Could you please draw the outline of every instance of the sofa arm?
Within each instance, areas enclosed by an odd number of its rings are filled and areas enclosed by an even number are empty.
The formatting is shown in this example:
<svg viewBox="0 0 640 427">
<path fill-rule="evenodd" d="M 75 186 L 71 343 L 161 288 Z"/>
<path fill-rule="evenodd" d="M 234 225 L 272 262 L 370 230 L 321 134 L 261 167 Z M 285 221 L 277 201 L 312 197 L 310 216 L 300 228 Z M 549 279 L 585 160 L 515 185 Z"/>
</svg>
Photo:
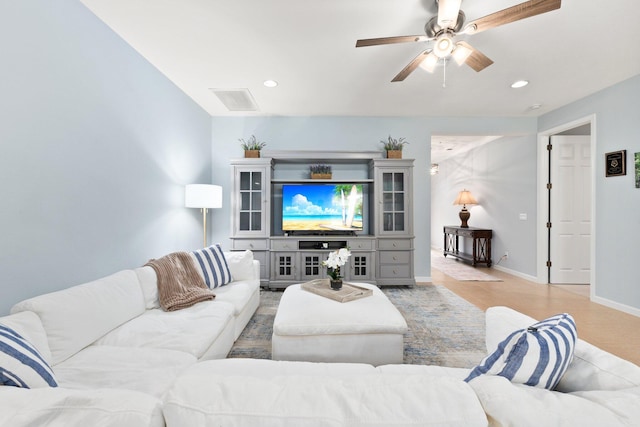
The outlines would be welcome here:
<svg viewBox="0 0 640 427">
<path fill-rule="evenodd" d="M 252 263 L 253 265 L 253 271 L 254 279 L 259 280 L 260 280 L 260 263 L 259 261 L 254 259 Z"/>
</svg>

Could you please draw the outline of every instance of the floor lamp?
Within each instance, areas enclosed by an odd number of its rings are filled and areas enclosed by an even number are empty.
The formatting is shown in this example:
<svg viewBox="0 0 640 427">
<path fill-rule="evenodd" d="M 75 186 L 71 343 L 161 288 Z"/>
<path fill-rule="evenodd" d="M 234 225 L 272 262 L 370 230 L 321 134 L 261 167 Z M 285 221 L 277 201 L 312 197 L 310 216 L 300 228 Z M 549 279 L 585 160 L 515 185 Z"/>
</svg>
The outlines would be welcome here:
<svg viewBox="0 0 640 427">
<path fill-rule="evenodd" d="M 217 185 L 201 184 L 191 184 L 185 186 L 185 206 L 191 208 L 200 208 L 203 216 L 203 247 L 207 247 L 207 230 L 206 221 L 207 213 L 209 208 L 222 208 L 222 187 Z"/>
</svg>

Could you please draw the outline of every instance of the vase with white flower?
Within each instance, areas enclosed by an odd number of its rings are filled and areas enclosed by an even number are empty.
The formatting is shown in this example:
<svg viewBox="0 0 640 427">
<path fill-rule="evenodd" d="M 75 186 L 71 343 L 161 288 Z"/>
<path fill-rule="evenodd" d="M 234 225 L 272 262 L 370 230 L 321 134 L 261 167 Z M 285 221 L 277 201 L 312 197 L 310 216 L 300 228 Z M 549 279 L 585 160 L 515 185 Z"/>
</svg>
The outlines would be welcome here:
<svg viewBox="0 0 640 427">
<path fill-rule="evenodd" d="M 327 267 L 327 273 L 330 278 L 330 284 L 332 289 L 337 290 L 341 289 L 342 285 L 342 277 L 340 273 L 340 268 L 345 265 L 347 261 L 351 254 L 350 250 L 347 248 L 341 248 L 341 249 L 331 252 L 326 260 L 322 264 Z"/>
</svg>

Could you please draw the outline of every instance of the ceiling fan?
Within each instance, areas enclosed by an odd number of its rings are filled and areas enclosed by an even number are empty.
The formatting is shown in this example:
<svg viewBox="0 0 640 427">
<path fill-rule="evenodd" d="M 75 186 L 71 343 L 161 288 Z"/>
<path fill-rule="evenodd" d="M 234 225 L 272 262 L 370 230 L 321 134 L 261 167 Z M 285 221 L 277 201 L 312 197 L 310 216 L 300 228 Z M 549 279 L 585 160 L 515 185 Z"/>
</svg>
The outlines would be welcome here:
<svg viewBox="0 0 640 427">
<path fill-rule="evenodd" d="M 408 65 L 393 78 L 392 82 L 404 81 L 419 65 L 429 72 L 433 72 L 439 60 L 445 61 L 452 56 L 458 65 L 466 64 L 477 72 L 481 71 L 492 64 L 492 60 L 463 40 L 455 41 L 459 35 L 472 35 L 499 26 L 555 10 L 561 8 L 561 0 L 531 0 L 502 10 L 470 22 L 465 23 L 465 14 L 460 8 L 462 0 L 435 0 L 438 6 L 438 15 L 431 18 L 425 25 L 425 35 L 401 36 L 366 39 L 357 40 L 356 47 L 361 47 L 411 42 L 434 42 L 432 47 L 428 48 L 415 57 Z"/>
</svg>

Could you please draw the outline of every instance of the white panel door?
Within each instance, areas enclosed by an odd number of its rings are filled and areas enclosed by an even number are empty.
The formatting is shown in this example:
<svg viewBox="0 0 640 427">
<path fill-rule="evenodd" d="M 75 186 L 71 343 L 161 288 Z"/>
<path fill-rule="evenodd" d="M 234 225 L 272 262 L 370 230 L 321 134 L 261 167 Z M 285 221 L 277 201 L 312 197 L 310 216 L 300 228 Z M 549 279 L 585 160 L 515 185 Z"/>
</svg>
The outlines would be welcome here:
<svg viewBox="0 0 640 427">
<path fill-rule="evenodd" d="M 588 284 L 590 280 L 591 212 L 591 157 L 589 136 L 551 136 L 551 182 L 550 219 L 552 225 L 550 235 L 550 258 L 552 263 L 550 273 L 550 282 L 556 284 Z"/>
</svg>

